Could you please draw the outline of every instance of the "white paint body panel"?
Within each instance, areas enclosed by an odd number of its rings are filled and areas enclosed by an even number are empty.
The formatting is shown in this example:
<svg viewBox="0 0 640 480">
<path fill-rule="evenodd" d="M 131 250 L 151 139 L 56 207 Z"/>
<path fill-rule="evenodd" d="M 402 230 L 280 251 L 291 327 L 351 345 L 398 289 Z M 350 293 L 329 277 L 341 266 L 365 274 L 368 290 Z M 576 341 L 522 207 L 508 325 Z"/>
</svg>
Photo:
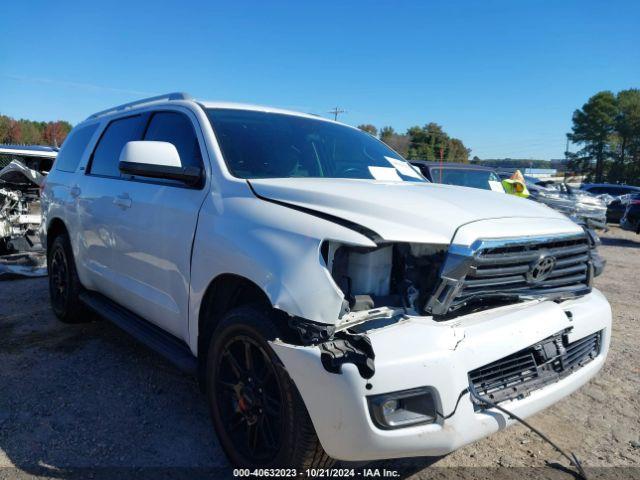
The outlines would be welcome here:
<svg viewBox="0 0 640 480">
<path fill-rule="evenodd" d="M 179 155 L 175 146 L 171 143 L 158 141 L 150 141 L 133 141 L 127 142 L 123 148 L 119 158 L 119 162 L 126 162 L 166 166 L 178 167 L 182 166 Z"/>
<path fill-rule="evenodd" d="M 522 417 L 527 417 L 551 405 L 577 389 L 595 375 L 604 363 L 610 340 L 611 311 L 607 302 L 597 290 L 588 296 L 558 305 L 552 302 L 533 302 L 529 304 L 507 307 L 458 318 L 448 322 L 434 322 L 430 317 L 415 317 L 368 333 L 376 356 L 376 373 L 370 380 L 372 390 L 365 389 L 367 381 L 360 376 L 354 365 L 344 364 L 341 376 L 327 372 L 320 363 L 320 350 L 316 347 L 297 347 L 273 341 L 272 346 L 294 380 L 306 404 L 323 448 L 334 458 L 353 461 L 415 456 L 434 456 L 446 454 L 514 423 L 498 411 L 475 412 L 468 394 L 463 397 L 454 415 L 443 423 L 388 430 L 381 430 L 374 426 L 368 411 L 366 396 L 432 385 L 437 390 L 443 415 L 453 412 L 459 395 L 468 385 L 467 372 L 527 347 L 567 327 L 574 327 L 569 337 L 572 341 L 603 330 L 603 347 L 599 356 L 576 372 L 557 382 L 537 390 L 524 399 L 505 402 L 501 405 Z M 572 311 L 573 321 L 566 317 L 564 310 Z"/>
<path fill-rule="evenodd" d="M 207 180 L 200 190 L 84 174 L 96 142 L 114 116 L 88 121 L 83 124 L 100 123 L 74 174 L 53 169 L 47 179 L 43 193 L 43 224 L 48 226 L 54 218 L 62 219 L 69 230 L 79 278 L 85 288 L 99 292 L 184 341 L 189 342 L 189 313 L 191 265 L 191 250 L 196 230 L 199 211 L 213 184 L 205 136 L 200 125 L 206 125 L 201 110 L 173 104 L 163 106 L 161 110 L 181 112 L 189 117 L 193 124 L 199 141 Z M 119 159 L 136 149 L 136 143 L 159 143 L 162 150 L 162 142 L 128 142 L 135 144 L 124 147 Z M 118 200 L 126 200 L 124 209 Z M 154 109 L 147 107 L 140 114 Z M 75 188 L 77 195 L 70 195 Z M 150 153 L 145 145 L 146 155 Z"/>
<path fill-rule="evenodd" d="M 542 224 L 548 220 L 556 220 L 575 225 L 564 216 L 541 204 L 513 196 L 497 195 L 493 192 L 470 188 L 430 183 L 377 181 L 373 180 L 297 178 L 249 180 L 257 194 L 270 199 L 282 201 L 345 219 L 369 228 L 388 241 L 449 244 L 457 229 L 462 225 L 480 220 L 502 218 L 526 218 Z M 502 228 L 491 232 L 492 236 L 500 237 L 508 233 Z M 553 230 L 553 223 L 548 230 Z"/>
<path fill-rule="evenodd" d="M 479 238 L 505 238 L 581 232 L 579 226 L 546 206 L 514 197 L 455 186 L 386 181 L 334 179 L 284 179 L 250 180 L 256 196 L 246 181 L 233 177 L 228 171 L 214 133 L 203 109 L 193 101 L 153 102 L 83 122 L 100 124 L 74 174 L 53 169 L 45 183 L 43 194 L 44 235 L 54 220 L 62 220 L 69 232 L 80 280 L 84 287 L 102 293 L 184 341 L 198 355 L 198 321 L 203 298 L 212 281 L 226 274 L 242 276 L 261 288 L 273 306 L 295 316 L 326 324 L 337 324 L 343 296 L 325 267 L 320 248 L 324 240 L 365 247 L 376 246 L 370 237 L 321 216 L 332 215 L 369 229 L 386 241 L 468 245 Z M 368 416 L 365 395 L 428 385 L 436 387 L 445 413 L 451 412 L 460 391 L 467 386 L 467 371 L 532 344 L 570 325 L 576 338 L 603 329 L 605 350 L 595 361 L 561 381 L 508 406 L 525 417 L 553 403 L 591 378 L 603 363 L 609 342 L 611 314 L 606 300 L 596 291 L 584 298 L 563 303 L 537 302 L 491 310 L 439 323 L 428 317 L 416 317 L 369 333 L 376 356 L 376 373 L 369 391 L 353 364 L 344 365 L 342 375 L 328 373 L 320 364 L 318 348 L 274 343 L 273 347 L 298 386 L 325 450 L 337 459 L 360 460 L 446 453 L 495 431 L 509 422 L 498 413 L 475 414 L 467 396 L 454 416 L 444 424 L 387 431 L 376 430 Z M 108 122 L 121 116 L 168 109 L 188 115 L 196 130 L 206 173 L 206 183 L 200 190 L 84 175 L 92 150 Z M 297 114 L 270 108 L 207 102 L 204 107 L 241 108 Z M 113 201 L 125 193 L 132 205 L 124 209 Z M 322 214 L 317 216 L 273 202 L 282 202 Z M 562 311 L 572 310 L 572 323 Z"/>
</svg>

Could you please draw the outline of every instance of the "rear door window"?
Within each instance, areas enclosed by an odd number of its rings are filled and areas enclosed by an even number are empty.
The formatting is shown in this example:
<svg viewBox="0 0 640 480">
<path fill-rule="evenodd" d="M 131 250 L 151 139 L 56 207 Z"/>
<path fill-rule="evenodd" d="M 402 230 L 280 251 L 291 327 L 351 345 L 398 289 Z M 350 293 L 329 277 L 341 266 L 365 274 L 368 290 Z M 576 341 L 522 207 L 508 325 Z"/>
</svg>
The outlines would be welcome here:
<svg viewBox="0 0 640 480">
<path fill-rule="evenodd" d="M 120 177 L 118 166 L 120 154 L 125 144 L 130 141 L 141 140 L 144 131 L 147 115 L 137 115 L 112 121 L 107 127 L 98 143 L 93 155 L 90 170 L 90 174 L 113 177 Z"/>
<path fill-rule="evenodd" d="M 153 115 L 149 123 L 144 139 L 150 141 L 161 141 L 173 144 L 178 152 L 183 167 L 202 167 L 202 159 L 200 149 L 195 131 L 192 123 L 186 115 L 176 112 L 158 112 Z"/>
<path fill-rule="evenodd" d="M 80 128 L 74 129 L 65 140 L 55 162 L 55 169 L 74 173 L 86 149 L 88 143 L 97 129 L 98 123 L 92 125 L 88 125 Z"/>
<path fill-rule="evenodd" d="M 442 168 L 439 167 L 430 169 L 435 182 L 440 183 L 488 190 L 505 191 L 502 187 L 501 180 L 495 173 L 491 171 L 470 169 L 469 170 L 454 168 Z"/>
</svg>

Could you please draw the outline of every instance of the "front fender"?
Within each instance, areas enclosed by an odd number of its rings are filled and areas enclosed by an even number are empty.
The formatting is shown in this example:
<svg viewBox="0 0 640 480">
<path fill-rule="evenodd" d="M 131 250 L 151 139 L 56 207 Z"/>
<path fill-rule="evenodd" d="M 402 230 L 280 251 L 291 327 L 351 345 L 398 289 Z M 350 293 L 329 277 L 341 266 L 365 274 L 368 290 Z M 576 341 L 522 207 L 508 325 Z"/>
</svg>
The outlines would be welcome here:
<svg viewBox="0 0 640 480">
<path fill-rule="evenodd" d="M 195 353 L 197 349 L 197 332 L 200 306 L 209 285 L 217 276 L 228 273 L 244 277 L 259 286 L 264 292 L 274 307 L 293 315 L 324 324 L 336 324 L 342 305 L 343 293 L 338 289 L 325 266 L 320 250 L 321 245 L 324 239 L 339 241 L 345 244 L 373 247 L 376 243 L 361 234 L 327 220 L 252 197 L 234 197 L 221 202 L 207 201 L 201 210 L 193 247 L 189 323 L 189 333 L 191 349 Z"/>
</svg>

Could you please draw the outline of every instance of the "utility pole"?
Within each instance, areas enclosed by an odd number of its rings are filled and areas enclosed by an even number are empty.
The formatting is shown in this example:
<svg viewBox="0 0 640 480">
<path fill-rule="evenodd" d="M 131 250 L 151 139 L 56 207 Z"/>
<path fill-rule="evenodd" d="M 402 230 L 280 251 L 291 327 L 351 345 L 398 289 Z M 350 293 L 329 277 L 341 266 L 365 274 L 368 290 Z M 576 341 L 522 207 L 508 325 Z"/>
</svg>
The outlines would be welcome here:
<svg viewBox="0 0 640 480">
<path fill-rule="evenodd" d="M 564 175 L 564 181 L 566 184 L 567 179 L 569 155 L 569 145 L 570 139 L 569 141 L 569 137 L 567 134 L 566 145 L 565 154 Z"/>
<path fill-rule="evenodd" d="M 346 110 L 342 109 L 340 109 L 337 105 L 334 109 L 329 111 L 328 113 L 330 113 L 334 115 L 334 120 L 337 121 L 337 118 L 339 114 L 346 113 Z"/>
</svg>

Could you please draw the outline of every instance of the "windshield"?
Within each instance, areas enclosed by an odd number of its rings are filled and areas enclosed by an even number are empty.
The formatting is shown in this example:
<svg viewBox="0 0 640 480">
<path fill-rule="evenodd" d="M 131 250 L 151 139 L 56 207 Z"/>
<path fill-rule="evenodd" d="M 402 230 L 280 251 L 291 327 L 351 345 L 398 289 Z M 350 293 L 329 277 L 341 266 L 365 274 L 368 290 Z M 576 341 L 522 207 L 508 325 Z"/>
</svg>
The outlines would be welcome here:
<svg viewBox="0 0 640 480">
<path fill-rule="evenodd" d="M 225 161 L 231 173 L 240 178 L 276 178 L 299 177 L 372 179 L 382 180 L 427 182 L 420 173 L 386 145 L 365 132 L 323 120 L 284 114 L 234 109 L 208 109 L 207 113 L 215 133 Z"/>
<path fill-rule="evenodd" d="M 431 172 L 433 181 L 440 183 L 453 185 L 464 186 L 474 188 L 504 192 L 504 188 L 502 186 L 500 177 L 495 173 L 491 171 L 469 169 L 469 170 L 456 168 L 436 167 L 431 169 Z"/>
</svg>

